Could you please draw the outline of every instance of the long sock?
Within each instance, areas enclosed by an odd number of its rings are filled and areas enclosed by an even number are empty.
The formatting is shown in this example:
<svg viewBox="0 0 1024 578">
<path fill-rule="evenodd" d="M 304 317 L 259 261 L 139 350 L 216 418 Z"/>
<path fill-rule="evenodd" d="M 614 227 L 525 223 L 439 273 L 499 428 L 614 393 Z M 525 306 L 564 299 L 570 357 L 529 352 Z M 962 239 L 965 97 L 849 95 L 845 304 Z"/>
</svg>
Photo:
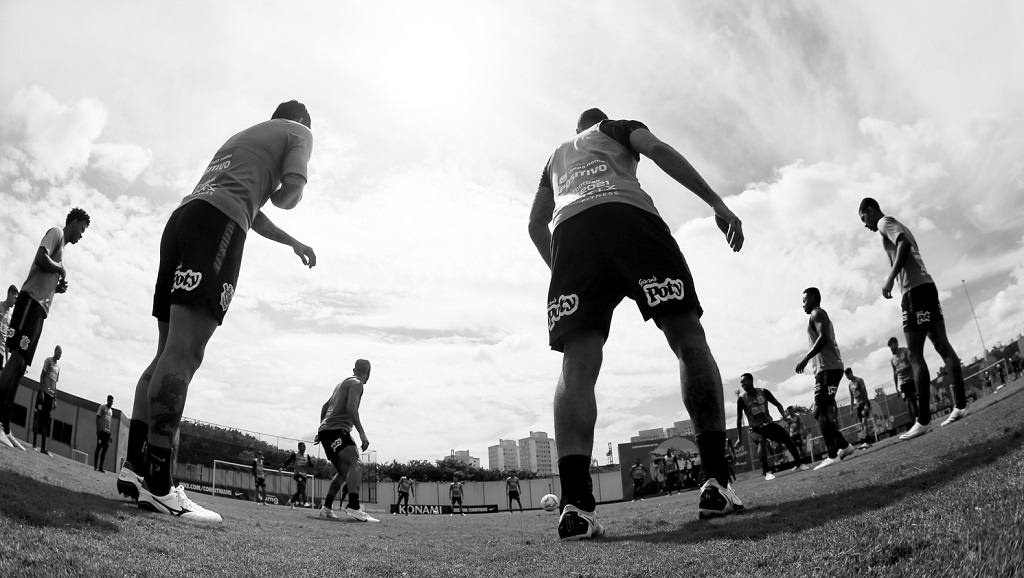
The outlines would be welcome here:
<svg viewBox="0 0 1024 578">
<path fill-rule="evenodd" d="M 592 491 L 592 480 L 589 470 L 591 462 L 591 456 L 583 455 L 570 455 L 559 458 L 558 463 L 559 476 L 563 493 L 562 505 L 571 504 L 585 511 L 594 511 L 596 504 Z"/>
<path fill-rule="evenodd" d="M 126 461 L 132 465 L 136 470 L 136 474 L 142 475 L 146 464 L 146 447 L 148 439 L 149 426 L 147 422 L 134 419 L 130 421 Z"/>
<path fill-rule="evenodd" d="M 329 510 L 332 509 L 333 504 L 335 497 L 334 495 L 328 494 L 325 498 L 323 507 L 324 507 Z"/>
<path fill-rule="evenodd" d="M 715 431 L 698 434 L 694 437 L 698 447 L 701 463 L 700 482 L 702 483 L 713 477 L 722 488 L 728 486 L 728 469 L 725 454 L 726 435 L 724 431 Z"/>
<path fill-rule="evenodd" d="M 168 448 L 162 448 L 150 446 L 147 453 L 148 453 L 146 462 L 148 466 L 148 472 L 145 476 L 146 482 L 150 492 L 156 496 L 163 496 L 169 494 L 172 485 L 171 458 L 172 449 Z"/>
<path fill-rule="evenodd" d="M 358 493 L 348 493 L 349 501 L 347 507 L 356 510 L 360 509 L 359 497 Z"/>
</svg>

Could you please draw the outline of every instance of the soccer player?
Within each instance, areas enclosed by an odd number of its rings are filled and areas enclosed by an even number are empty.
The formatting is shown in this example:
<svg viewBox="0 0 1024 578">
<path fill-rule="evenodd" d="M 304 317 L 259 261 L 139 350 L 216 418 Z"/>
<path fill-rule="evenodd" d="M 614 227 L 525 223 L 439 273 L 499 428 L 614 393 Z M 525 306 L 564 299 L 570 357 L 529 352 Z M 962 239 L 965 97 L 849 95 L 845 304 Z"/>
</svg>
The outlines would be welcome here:
<svg viewBox="0 0 1024 578">
<path fill-rule="evenodd" d="M 194 504 L 172 480 L 172 449 L 191 381 L 203 359 L 206 345 L 225 316 L 236 289 L 244 242 L 250 228 L 266 238 L 290 246 L 305 266 L 315 266 L 315 252 L 274 225 L 261 209 L 268 200 L 275 206 L 287 210 L 295 207 L 302 198 L 312 146 L 310 115 L 303 104 L 293 100 L 279 105 L 271 119 L 246 129 L 228 139 L 211 161 L 193 192 L 172 212 L 161 237 L 159 262 L 152 313 L 158 324 L 157 353 L 137 383 L 128 439 L 126 459 L 118 476 L 118 492 L 139 500 L 140 508 L 213 523 L 222 521 L 218 514 Z"/>
<path fill-rule="evenodd" d="M 261 504 L 267 506 L 266 499 L 265 461 L 262 451 L 258 451 L 254 459 L 251 464 L 252 473 L 254 478 L 254 498 L 257 505 Z M 260 498 L 261 493 L 262 491 L 262 499 Z"/>
<path fill-rule="evenodd" d="M 520 487 L 519 478 L 513 473 L 513 474 L 506 478 L 506 487 L 508 507 L 509 514 L 512 514 L 511 505 L 512 500 L 514 500 L 518 503 L 521 514 L 523 509 L 520 497 Z"/>
<path fill-rule="evenodd" d="M 915 385 L 909 350 L 904 347 L 900 347 L 898 339 L 894 336 L 887 341 L 892 355 L 890 362 L 893 370 L 893 379 L 897 389 L 901 394 L 906 404 L 912 422 L 916 423 L 918 412 L 917 390 Z"/>
<path fill-rule="evenodd" d="M 673 490 L 678 490 L 681 492 L 682 487 L 679 480 L 680 476 L 679 464 L 678 459 L 675 454 L 675 450 L 669 449 L 665 458 L 665 469 L 666 481 L 665 488 L 671 497 Z M 728 462 L 728 452 L 727 451 L 726 458 Z M 729 466 L 731 469 L 731 462 Z"/>
<path fill-rule="evenodd" d="M 307 478 L 302 468 L 313 466 L 312 458 L 306 454 L 306 446 L 304 442 L 299 441 L 297 447 L 297 452 L 292 452 L 288 459 L 286 460 L 281 469 L 285 470 L 294 463 L 293 478 L 296 481 L 297 489 L 295 493 L 289 500 L 290 508 L 294 510 L 297 503 L 301 507 L 305 507 L 307 499 L 306 492 L 306 484 Z"/>
<path fill-rule="evenodd" d="M 6 335 L 6 350 L 9 358 L 0 372 L 0 422 L 3 430 L 0 434 L 0 444 L 13 448 L 25 449 L 10 432 L 10 419 L 21 378 L 32 363 L 44 322 L 48 315 L 55 293 L 64 293 L 68 290 L 67 273 L 63 263 L 64 247 L 68 244 L 77 244 L 90 224 L 90 216 L 82 208 L 74 208 L 68 213 L 64 228 L 53 227 L 46 232 L 37 248 L 28 276 L 16 298 Z"/>
<path fill-rule="evenodd" d="M 739 437 L 742 431 L 743 417 L 745 413 L 750 424 L 750 432 L 761 437 L 763 442 L 759 444 L 759 457 L 762 467 L 762 473 L 767 482 L 776 479 L 770 470 L 767 452 L 768 440 L 784 444 L 793 456 L 795 465 L 793 471 L 808 470 L 807 466 L 802 463 L 802 457 L 796 444 L 786 430 L 774 422 L 770 415 L 768 403 L 777 407 L 783 419 L 788 421 L 784 408 L 769 390 L 755 387 L 752 374 L 745 373 L 741 375 L 740 383 L 743 391 L 737 401 L 737 434 L 736 447 L 740 442 Z"/>
<path fill-rule="evenodd" d="M 353 427 L 357 430 L 361 439 L 361 451 L 366 451 L 370 444 L 362 425 L 358 411 L 365 385 L 369 379 L 371 371 L 370 361 L 359 359 L 354 364 L 353 375 L 340 382 L 335 388 L 331 398 L 323 405 L 321 421 L 315 442 L 322 443 L 327 457 L 337 471 L 331 482 L 319 516 L 334 519 L 339 518 L 332 510 L 333 501 L 344 484 L 348 490 L 348 503 L 343 512 L 351 518 L 361 522 L 379 522 L 379 520 L 370 516 L 360 507 L 359 490 L 361 486 L 361 470 L 359 462 L 359 452 L 351 434 Z"/>
<path fill-rule="evenodd" d="M 866 384 L 862 378 L 855 376 L 851 367 L 845 368 L 845 374 L 848 380 L 848 387 L 851 401 L 850 408 L 851 416 L 856 416 L 861 426 L 862 444 L 857 448 L 862 450 L 870 448 L 871 444 L 868 441 L 868 436 L 869 424 L 871 421 L 871 407 Z M 877 432 L 875 435 L 875 441 L 877 444 Z"/>
<path fill-rule="evenodd" d="M 46 448 L 46 441 L 50 428 L 52 411 L 56 409 L 57 405 L 56 397 L 57 385 L 59 378 L 60 368 L 57 363 L 62 355 L 62 349 L 58 344 L 54 351 L 54 355 L 45 359 L 40 377 L 40 389 L 37 395 L 37 403 L 36 408 L 38 413 L 37 430 L 42 439 L 39 451 L 45 455 L 50 455 Z M 36 438 L 34 434 L 33 439 L 33 447 L 35 447 Z"/>
<path fill-rule="evenodd" d="M 638 498 L 642 501 L 644 501 L 643 494 L 643 489 L 645 477 L 649 473 L 646 467 L 642 465 L 640 459 L 636 459 L 635 463 L 631 468 L 629 473 L 633 481 L 633 496 L 632 501 L 635 502 Z"/>
<path fill-rule="evenodd" d="M 809 362 L 813 361 L 813 369 L 815 376 L 814 401 L 815 405 L 814 416 L 821 428 L 823 440 L 829 456 L 813 469 L 817 470 L 832 465 L 853 453 L 854 449 L 845 438 L 838 426 L 838 409 L 835 398 L 845 368 L 835 338 L 834 327 L 826 311 L 821 308 L 821 292 L 813 286 L 803 292 L 802 301 L 803 309 L 809 316 L 807 332 L 811 348 L 796 366 L 796 373 L 802 374 Z"/>
<path fill-rule="evenodd" d="M 801 458 L 800 463 L 804 463 L 803 448 L 804 450 L 805 430 L 801 415 L 796 410 L 794 406 L 788 406 L 786 414 L 788 417 L 787 422 L 789 434 L 800 453 Z"/>
<path fill-rule="evenodd" d="M 449 487 L 449 496 L 451 504 L 451 511 L 450 516 L 454 516 L 455 506 L 458 502 L 459 511 L 460 515 L 465 516 L 463 509 L 463 483 L 459 481 L 458 476 L 453 476 L 453 481 Z"/>
<path fill-rule="evenodd" d="M 397 495 L 396 510 L 393 514 L 397 514 L 404 499 L 405 509 L 405 515 L 409 516 L 409 498 L 410 492 L 414 492 L 414 482 L 406 476 L 402 476 L 397 483 Z"/>
<path fill-rule="evenodd" d="M 6 299 L 0 302 L 0 370 L 1 372 L 8 357 L 8 352 L 6 346 L 6 337 L 8 332 L 12 310 L 16 302 L 19 291 L 15 285 L 9 286 Z"/>
<path fill-rule="evenodd" d="M 891 268 L 882 289 L 883 298 L 890 299 L 894 283 L 898 281 L 902 294 L 903 327 L 917 388 L 919 403 L 917 420 L 907 433 L 901 434 L 900 439 L 911 439 L 930 432 L 931 411 L 929 404 L 931 385 L 926 361 L 923 354 L 925 339 L 929 339 L 944 362 L 948 375 L 952 377 L 955 407 L 940 426 L 945 426 L 965 417 L 967 400 L 960 361 L 948 339 L 935 283 L 925 267 L 917 242 L 909 230 L 893 217 L 884 215 L 876 199 L 864 198 L 859 205 L 859 219 L 869 231 L 881 233 L 884 249 L 890 261 Z"/>
<path fill-rule="evenodd" d="M 563 354 L 562 372 L 555 392 L 554 415 L 559 475 L 563 492 L 558 528 L 560 540 L 577 540 L 599 535 L 604 529 L 597 521 L 590 472 L 597 410 L 595 389 L 614 308 L 626 295 L 636 302 L 645 320 L 653 318 L 678 360 L 683 401 L 693 420 L 705 478 L 698 507 L 700 517 L 721 516 L 742 508 L 742 503 L 729 486 L 725 456 L 725 414 L 720 373 L 700 323 L 701 309 L 688 266 L 668 227 L 635 176 L 640 156 L 646 156 L 667 174 L 713 208 L 716 220 L 732 250 L 740 251 L 744 238 L 740 221 L 683 156 L 653 135 L 640 121 L 610 120 L 600 109 L 589 109 L 579 116 L 575 136 L 560 144 L 545 165 L 529 218 L 529 235 L 551 272 L 547 301 L 549 345 Z"/>
<path fill-rule="evenodd" d="M 108 394 L 106 405 L 100 405 L 97 411 L 96 418 L 97 444 L 94 453 L 94 470 L 102 473 L 106 473 L 103 466 L 111 438 L 111 427 L 113 396 Z"/>
</svg>

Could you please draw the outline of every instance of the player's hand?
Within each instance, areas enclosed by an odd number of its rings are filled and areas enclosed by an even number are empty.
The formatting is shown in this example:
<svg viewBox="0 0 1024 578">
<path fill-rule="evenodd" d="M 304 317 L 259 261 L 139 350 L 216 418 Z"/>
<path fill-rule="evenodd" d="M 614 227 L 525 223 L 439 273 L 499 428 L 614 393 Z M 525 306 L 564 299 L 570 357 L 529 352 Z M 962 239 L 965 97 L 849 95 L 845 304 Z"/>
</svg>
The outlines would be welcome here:
<svg viewBox="0 0 1024 578">
<path fill-rule="evenodd" d="M 320 442 L 318 435 L 319 434 L 315 434 L 313 442 L 314 445 L 318 445 Z"/>
<path fill-rule="evenodd" d="M 68 283 L 65 276 L 61 275 L 59 279 L 55 292 L 61 294 L 66 292 L 68 288 Z"/>
<path fill-rule="evenodd" d="M 298 257 L 302 260 L 303 264 L 310 268 L 314 267 L 316 264 L 316 256 L 312 248 L 296 241 L 296 245 L 293 246 L 293 250 Z"/>
<path fill-rule="evenodd" d="M 885 285 L 882 289 L 882 296 L 886 299 L 892 299 L 892 291 L 894 283 L 894 279 L 889 279 Z"/>
<path fill-rule="evenodd" d="M 806 366 L 808 362 L 806 359 L 803 359 L 796 365 L 795 370 L 797 374 L 803 374 L 805 370 Z"/>
<path fill-rule="evenodd" d="M 723 203 L 715 209 L 715 217 L 716 223 L 719 228 L 725 235 L 730 248 L 735 252 L 741 251 L 744 241 L 744 237 L 741 220 Z"/>
<path fill-rule="evenodd" d="M 365 438 L 363 438 L 361 444 L 361 451 L 365 452 L 371 443 Z"/>
</svg>

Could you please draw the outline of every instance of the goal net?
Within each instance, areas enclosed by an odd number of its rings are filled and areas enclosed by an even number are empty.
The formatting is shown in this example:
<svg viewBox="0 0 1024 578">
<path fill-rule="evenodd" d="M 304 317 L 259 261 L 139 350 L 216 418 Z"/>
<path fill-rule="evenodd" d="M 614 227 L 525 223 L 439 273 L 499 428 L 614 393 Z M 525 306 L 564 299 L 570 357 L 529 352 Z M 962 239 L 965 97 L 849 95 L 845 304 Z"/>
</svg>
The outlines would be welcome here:
<svg viewBox="0 0 1024 578">
<path fill-rule="evenodd" d="M 253 501 L 257 499 L 256 482 L 252 466 L 214 459 L 212 471 L 212 494 L 217 495 L 224 495 Z M 287 504 L 298 489 L 298 484 L 293 471 L 264 468 L 266 498 L 267 504 Z M 306 473 L 305 501 L 295 506 L 313 507 L 313 497 L 318 489 L 318 481 L 315 475 Z M 262 498 L 262 490 L 259 497 Z"/>
</svg>

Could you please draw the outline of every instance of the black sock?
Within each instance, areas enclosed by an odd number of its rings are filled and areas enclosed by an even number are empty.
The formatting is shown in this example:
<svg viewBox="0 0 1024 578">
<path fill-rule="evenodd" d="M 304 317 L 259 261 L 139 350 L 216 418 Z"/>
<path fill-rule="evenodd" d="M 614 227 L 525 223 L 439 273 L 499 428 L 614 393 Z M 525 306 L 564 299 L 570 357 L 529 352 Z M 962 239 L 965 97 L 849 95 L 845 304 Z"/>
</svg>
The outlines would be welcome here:
<svg viewBox="0 0 1024 578">
<path fill-rule="evenodd" d="M 728 484 L 728 468 L 725 456 L 726 435 L 724 431 L 715 431 L 698 434 L 694 437 L 698 447 L 701 463 L 700 480 L 701 484 L 709 478 L 714 478 L 724 489 Z"/>
<path fill-rule="evenodd" d="M 169 448 L 161 448 L 151 446 L 148 448 L 146 462 L 148 471 L 145 476 L 146 484 L 150 492 L 155 496 L 163 496 L 169 494 L 172 484 L 172 467 L 171 458 L 172 450 Z"/>
<path fill-rule="evenodd" d="M 359 497 L 358 493 L 348 493 L 349 501 L 347 507 L 354 510 L 358 510 L 360 508 Z"/>
<path fill-rule="evenodd" d="M 334 500 L 334 496 L 330 494 L 328 494 L 325 499 L 324 501 L 324 505 L 323 507 L 329 510 L 332 509 L 333 502 Z"/>
<path fill-rule="evenodd" d="M 596 504 L 592 491 L 592 480 L 589 470 L 592 457 L 584 455 L 570 455 L 559 458 L 558 463 L 559 476 L 563 494 L 560 505 L 571 504 L 585 511 L 594 511 Z"/>
<path fill-rule="evenodd" d="M 130 422 L 126 461 L 131 464 L 136 473 L 145 477 L 143 473 L 146 465 L 146 447 L 148 439 L 149 426 L 147 422 L 133 419 Z"/>
</svg>

